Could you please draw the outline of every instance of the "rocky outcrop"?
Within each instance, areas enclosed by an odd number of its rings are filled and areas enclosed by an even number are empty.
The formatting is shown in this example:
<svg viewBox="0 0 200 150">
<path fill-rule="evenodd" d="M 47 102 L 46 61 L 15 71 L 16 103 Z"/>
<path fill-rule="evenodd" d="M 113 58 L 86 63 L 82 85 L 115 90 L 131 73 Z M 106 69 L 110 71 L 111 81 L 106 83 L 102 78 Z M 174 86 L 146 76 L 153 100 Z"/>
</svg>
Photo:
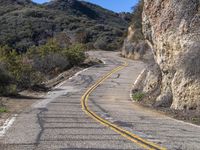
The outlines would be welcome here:
<svg viewBox="0 0 200 150">
<path fill-rule="evenodd" d="M 130 26 L 128 30 L 128 34 L 127 37 L 124 41 L 124 43 L 122 49 L 122 56 L 128 58 L 136 60 L 141 59 L 146 59 L 150 57 L 151 55 L 151 51 L 149 46 L 148 45 L 141 37 L 143 37 L 142 33 L 140 29 L 137 29 L 132 26 Z"/>
<path fill-rule="evenodd" d="M 142 31 L 142 20 L 143 4 L 143 0 L 139 0 L 138 4 L 135 6 L 133 8 L 132 18 L 131 25 L 128 29 L 128 34 L 124 42 L 122 49 L 122 56 L 128 58 L 136 60 L 141 59 L 151 59 L 152 57 L 151 49 L 150 48 L 146 42 L 144 41 L 144 37 Z"/>
<path fill-rule="evenodd" d="M 143 32 L 146 40 L 150 46 L 152 48 L 155 60 L 159 67 L 161 72 L 160 79 L 161 77 L 161 90 L 159 95 L 156 100 L 156 104 L 157 106 L 165 104 L 165 103 L 170 104 L 169 106 L 174 109 L 178 109 L 199 110 L 200 108 L 200 0 L 144 0 L 143 23 Z"/>
</svg>

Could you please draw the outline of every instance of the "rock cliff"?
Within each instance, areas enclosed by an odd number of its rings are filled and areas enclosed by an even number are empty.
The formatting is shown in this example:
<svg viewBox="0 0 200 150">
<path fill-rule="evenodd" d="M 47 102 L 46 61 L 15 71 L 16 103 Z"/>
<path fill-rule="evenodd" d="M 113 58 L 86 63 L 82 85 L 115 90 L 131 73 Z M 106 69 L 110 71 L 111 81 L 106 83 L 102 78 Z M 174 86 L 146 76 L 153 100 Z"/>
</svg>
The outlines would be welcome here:
<svg viewBox="0 0 200 150">
<path fill-rule="evenodd" d="M 158 105 L 166 104 L 171 108 L 180 110 L 184 109 L 191 110 L 200 110 L 200 0 L 144 0 L 143 21 L 143 33 L 146 40 L 150 46 L 152 48 L 155 60 L 158 65 L 161 72 L 160 77 L 156 77 L 161 79 L 160 90 L 159 96 L 157 98 L 155 103 Z"/>
</svg>

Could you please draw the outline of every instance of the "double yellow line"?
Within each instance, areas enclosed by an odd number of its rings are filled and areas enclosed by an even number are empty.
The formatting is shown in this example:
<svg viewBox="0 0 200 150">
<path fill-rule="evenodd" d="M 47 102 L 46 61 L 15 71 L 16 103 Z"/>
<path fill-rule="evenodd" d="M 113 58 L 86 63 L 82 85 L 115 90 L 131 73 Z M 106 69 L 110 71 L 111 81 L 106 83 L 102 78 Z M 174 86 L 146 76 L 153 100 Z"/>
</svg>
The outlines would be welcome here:
<svg viewBox="0 0 200 150">
<path fill-rule="evenodd" d="M 125 130 L 118 126 L 102 118 L 92 111 L 88 106 L 88 99 L 91 93 L 102 83 L 106 80 L 112 75 L 117 72 L 123 69 L 127 66 L 128 66 L 127 62 L 124 62 L 124 64 L 117 67 L 105 75 L 97 81 L 96 82 L 96 83 L 87 90 L 82 97 L 81 102 L 82 107 L 83 111 L 87 114 L 92 118 L 105 126 L 109 127 L 111 129 L 120 134 L 124 137 L 135 143 L 145 149 L 152 150 L 167 150 L 164 148 L 160 147 L 160 146 L 146 140 L 126 130 Z"/>
</svg>

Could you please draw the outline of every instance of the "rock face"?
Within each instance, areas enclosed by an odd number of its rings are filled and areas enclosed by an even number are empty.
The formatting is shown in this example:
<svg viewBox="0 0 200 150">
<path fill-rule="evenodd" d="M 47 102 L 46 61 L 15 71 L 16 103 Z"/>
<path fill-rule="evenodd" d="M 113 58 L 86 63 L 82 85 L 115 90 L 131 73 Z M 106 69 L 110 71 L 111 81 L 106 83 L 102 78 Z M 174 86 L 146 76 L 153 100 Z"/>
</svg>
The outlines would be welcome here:
<svg viewBox="0 0 200 150">
<path fill-rule="evenodd" d="M 122 56 L 124 56 L 124 57 L 136 60 L 141 59 L 149 59 L 153 57 L 151 50 L 149 46 L 144 40 L 144 36 L 142 32 L 142 20 L 143 4 L 143 0 L 139 0 L 138 4 L 137 5 L 133 7 L 133 11 L 131 15 L 131 25 L 128 29 L 128 33 L 127 37 L 124 41 L 124 43 L 122 49 Z"/>
<path fill-rule="evenodd" d="M 124 42 L 122 49 L 122 56 L 128 58 L 136 60 L 141 59 L 146 59 L 150 57 L 151 56 L 151 52 L 150 48 L 147 43 L 143 40 L 141 40 L 141 36 L 142 38 L 143 36 L 140 30 L 141 29 L 137 29 L 132 26 L 130 26 L 128 30 L 128 35 Z"/>
<path fill-rule="evenodd" d="M 161 91 L 156 103 L 159 105 L 166 103 L 170 104 L 170 108 L 177 109 L 200 110 L 200 0 L 144 0 L 143 21 L 143 31 L 145 38 L 149 44 L 153 51 L 155 60 L 159 67 L 161 71 Z"/>
</svg>

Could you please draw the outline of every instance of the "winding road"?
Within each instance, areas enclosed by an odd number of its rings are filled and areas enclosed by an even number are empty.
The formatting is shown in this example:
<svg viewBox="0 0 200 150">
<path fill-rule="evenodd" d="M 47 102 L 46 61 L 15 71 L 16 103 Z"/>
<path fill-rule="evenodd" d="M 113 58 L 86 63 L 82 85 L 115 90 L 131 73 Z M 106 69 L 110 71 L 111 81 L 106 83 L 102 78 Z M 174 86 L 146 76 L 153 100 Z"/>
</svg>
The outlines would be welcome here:
<svg viewBox="0 0 200 150">
<path fill-rule="evenodd" d="M 23 113 L 19 114 L 13 124 L 7 131 L 4 136 L 0 137 L 0 150 L 49 150 L 53 149 L 66 150 L 141 150 L 145 149 L 160 150 L 168 149 L 173 150 L 200 150 L 200 127 L 187 123 L 173 119 L 153 111 L 146 109 L 135 104 L 130 99 L 130 90 L 132 85 L 140 73 L 144 69 L 145 64 L 139 61 L 132 61 L 119 57 L 117 52 L 106 52 L 98 51 L 89 54 L 100 59 L 105 63 L 100 65 L 88 68 L 71 78 L 58 85 L 55 89 L 48 93 L 46 97 L 38 102 L 33 104 L 31 108 L 26 109 Z"/>
</svg>

